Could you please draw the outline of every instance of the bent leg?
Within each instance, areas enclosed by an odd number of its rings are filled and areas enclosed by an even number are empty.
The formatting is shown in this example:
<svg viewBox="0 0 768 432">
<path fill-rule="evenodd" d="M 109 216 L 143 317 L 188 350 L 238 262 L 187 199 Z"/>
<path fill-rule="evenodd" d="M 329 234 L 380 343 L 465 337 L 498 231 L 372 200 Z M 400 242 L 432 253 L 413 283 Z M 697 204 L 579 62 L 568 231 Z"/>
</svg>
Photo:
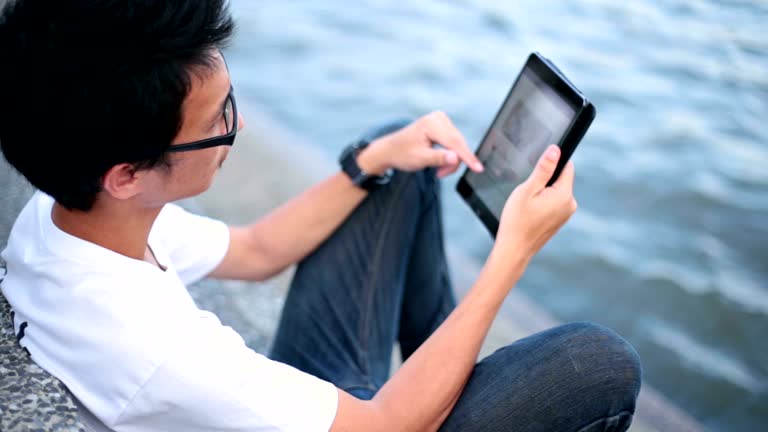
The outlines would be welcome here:
<svg viewBox="0 0 768 432">
<path fill-rule="evenodd" d="M 328 381 L 360 398 L 369 399 L 388 380 L 393 346 L 399 335 L 419 344 L 447 313 L 444 309 L 452 306 L 451 286 L 445 274 L 441 227 L 434 226 L 441 210 L 436 198 L 439 186 L 432 169 L 414 173 L 396 172 L 390 184 L 371 193 L 330 238 L 302 261 L 298 267 L 287 297 L 270 357 Z M 399 122 L 375 130 L 368 135 L 371 139 L 398 129 L 407 123 Z M 414 270 L 414 266 L 433 266 L 437 267 Z M 423 313 L 414 319 L 413 314 L 420 309 Z M 403 307 L 406 311 L 401 320 Z"/>
<path fill-rule="evenodd" d="M 611 330 L 592 323 L 573 323 L 564 325 L 527 337 L 497 351 L 476 365 L 460 398 L 441 428 L 442 432 L 505 431 L 532 432 L 557 431 L 570 432 L 626 431 L 631 422 L 640 388 L 642 375 L 639 357 L 632 346 Z"/>
<path fill-rule="evenodd" d="M 407 360 L 410 356 L 443 322 L 456 306 L 455 296 L 452 288 L 446 256 L 444 242 L 441 205 L 440 188 L 438 181 L 433 175 L 426 178 L 427 184 L 426 192 L 431 195 L 420 216 L 420 224 L 417 232 L 407 270 L 402 304 L 398 338 L 402 360 Z"/>
</svg>

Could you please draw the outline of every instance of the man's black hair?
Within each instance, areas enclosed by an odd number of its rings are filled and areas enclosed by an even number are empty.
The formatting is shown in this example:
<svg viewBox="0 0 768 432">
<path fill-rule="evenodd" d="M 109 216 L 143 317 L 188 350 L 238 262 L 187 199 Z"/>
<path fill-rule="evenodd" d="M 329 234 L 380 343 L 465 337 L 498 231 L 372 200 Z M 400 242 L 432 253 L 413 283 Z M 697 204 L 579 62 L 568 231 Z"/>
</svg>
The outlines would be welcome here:
<svg viewBox="0 0 768 432">
<path fill-rule="evenodd" d="M 210 72 L 215 65 L 213 53 L 228 41 L 235 28 L 225 0 L 13 0 L 0 11 L 0 145 L 7 160 L 36 187 L 49 195 L 66 208 L 89 211 L 102 187 L 102 177 L 112 167 L 121 163 L 132 163 L 137 170 L 169 165 L 166 150 L 182 126 L 182 103 L 189 92 L 193 76 Z"/>
</svg>

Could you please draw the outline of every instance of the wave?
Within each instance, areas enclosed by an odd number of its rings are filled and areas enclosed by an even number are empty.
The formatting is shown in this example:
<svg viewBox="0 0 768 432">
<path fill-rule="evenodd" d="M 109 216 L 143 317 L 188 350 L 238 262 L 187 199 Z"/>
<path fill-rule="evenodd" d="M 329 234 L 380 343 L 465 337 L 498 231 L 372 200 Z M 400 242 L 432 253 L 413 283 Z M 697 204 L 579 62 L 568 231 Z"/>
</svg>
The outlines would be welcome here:
<svg viewBox="0 0 768 432">
<path fill-rule="evenodd" d="M 758 393 L 768 387 L 765 381 L 750 371 L 747 367 L 731 357 L 719 352 L 716 348 L 703 345 L 691 339 L 684 333 L 674 328 L 668 323 L 651 322 L 646 321 L 644 325 L 646 332 L 655 343 L 674 353 L 688 364 L 706 375 L 726 381 L 754 393 Z"/>
<path fill-rule="evenodd" d="M 744 269 L 734 251 L 716 237 L 706 233 L 680 232 L 676 229 L 645 225 L 639 226 L 629 221 L 609 220 L 582 208 L 569 227 L 574 238 L 590 238 L 590 243 L 579 242 L 579 248 L 552 258 L 559 260 L 588 259 L 592 257 L 616 267 L 642 281 L 664 281 L 690 295 L 697 296 L 716 294 L 720 299 L 721 307 L 728 307 L 729 303 L 737 306 L 739 310 L 768 317 L 768 290 Z M 671 243 L 677 250 L 675 255 L 688 257 L 684 260 L 679 258 L 673 259 L 650 252 L 669 249 Z M 678 241 L 677 238 L 685 238 L 685 242 Z"/>
</svg>

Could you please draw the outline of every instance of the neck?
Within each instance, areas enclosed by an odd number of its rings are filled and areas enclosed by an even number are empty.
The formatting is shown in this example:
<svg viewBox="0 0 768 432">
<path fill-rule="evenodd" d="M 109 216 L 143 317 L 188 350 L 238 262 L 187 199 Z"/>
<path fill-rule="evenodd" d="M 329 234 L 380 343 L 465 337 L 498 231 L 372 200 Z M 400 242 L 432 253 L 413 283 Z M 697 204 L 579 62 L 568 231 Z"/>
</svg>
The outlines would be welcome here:
<svg viewBox="0 0 768 432">
<path fill-rule="evenodd" d="M 87 212 L 75 210 L 69 210 L 55 203 L 52 212 L 52 220 L 57 227 L 67 233 L 133 259 L 144 260 L 151 228 L 162 207 L 158 208 L 138 208 L 132 207 L 127 203 L 119 203 L 113 202 L 105 203 L 97 201 L 93 208 Z"/>
</svg>

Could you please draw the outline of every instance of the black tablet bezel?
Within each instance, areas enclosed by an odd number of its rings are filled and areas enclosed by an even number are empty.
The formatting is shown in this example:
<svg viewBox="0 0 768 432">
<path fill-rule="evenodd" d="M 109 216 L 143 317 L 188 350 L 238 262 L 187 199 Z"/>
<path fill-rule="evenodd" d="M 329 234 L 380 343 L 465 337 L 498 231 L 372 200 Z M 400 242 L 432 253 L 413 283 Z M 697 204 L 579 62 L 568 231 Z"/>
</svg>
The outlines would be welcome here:
<svg viewBox="0 0 768 432">
<path fill-rule="evenodd" d="M 561 157 L 554 173 L 547 186 L 551 186 L 559 177 L 562 171 L 578 145 L 586 133 L 590 126 L 596 115 L 596 110 L 593 104 L 587 100 L 585 106 L 577 117 L 560 145 L 561 149 Z"/>
<path fill-rule="evenodd" d="M 575 111 L 575 116 L 558 145 L 561 149 L 562 155 L 554 174 L 548 185 L 554 183 L 595 117 L 596 111 L 593 105 L 589 101 L 559 70 L 555 65 L 538 53 L 532 53 L 510 89 L 504 101 L 490 125 L 479 145 L 476 154 L 487 138 L 493 126 L 498 120 L 526 68 L 530 70 L 568 103 Z M 498 229 L 499 221 L 474 191 L 472 187 L 466 180 L 467 169 L 457 184 L 456 190 L 480 219 L 494 238 Z"/>
</svg>

